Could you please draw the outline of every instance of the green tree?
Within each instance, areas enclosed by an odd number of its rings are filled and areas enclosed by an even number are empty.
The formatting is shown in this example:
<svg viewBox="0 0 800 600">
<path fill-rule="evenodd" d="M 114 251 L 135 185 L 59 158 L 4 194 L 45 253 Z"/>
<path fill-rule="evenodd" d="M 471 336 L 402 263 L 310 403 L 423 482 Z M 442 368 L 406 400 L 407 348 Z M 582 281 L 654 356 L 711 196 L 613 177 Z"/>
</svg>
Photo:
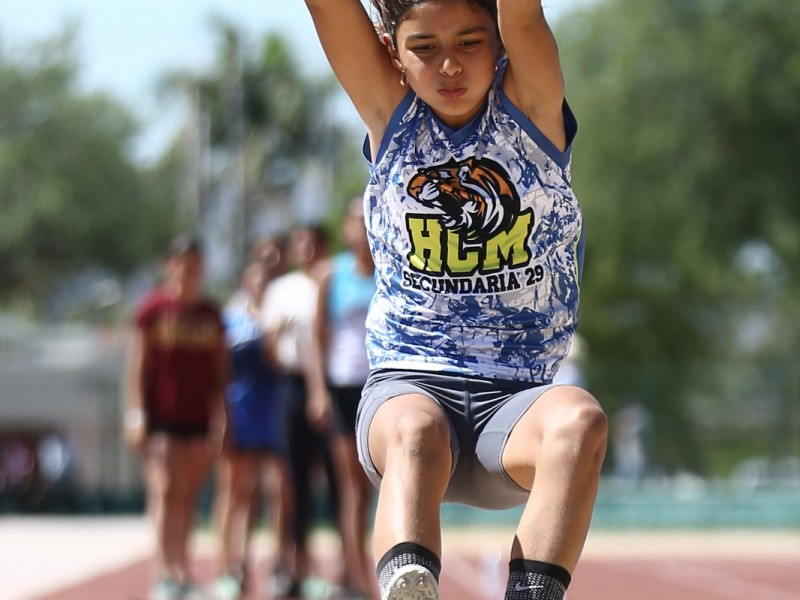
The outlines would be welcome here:
<svg viewBox="0 0 800 600">
<path fill-rule="evenodd" d="M 365 185 L 367 173 L 363 159 L 357 156 L 351 133 L 348 128 L 334 121 L 329 106 L 340 91 L 334 79 L 329 76 L 315 78 L 304 75 L 289 44 L 280 34 L 268 33 L 252 47 L 239 27 L 223 19 L 214 17 L 210 21 L 217 49 L 211 67 L 201 74 L 182 72 L 165 74 L 161 85 L 168 92 L 193 95 L 207 139 L 211 171 L 199 176 L 208 178 L 207 197 L 199 201 L 208 209 L 219 211 L 215 205 L 225 201 L 238 203 L 233 218 L 239 222 L 226 237 L 238 238 L 236 252 L 243 253 L 245 244 L 260 234 L 259 224 L 264 214 L 272 211 L 283 215 L 279 229 L 289 227 L 296 217 L 289 206 L 293 192 L 313 167 L 332 174 L 329 197 L 334 203 L 334 210 Z"/>
<path fill-rule="evenodd" d="M 0 273 L 0 294 L 7 303 L 28 299 L 36 310 L 57 282 L 88 269 L 103 269 L 122 274 L 132 270 L 163 241 L 174 214 L 164 190 L 156 185 L 156 178 L 136 166 L 129 152 L 137 127 L 129 112 L 106 96 L 81 92 L 77 86 L 78 68 L 75 51 L 75 32 L 69 29 L 54 38 L 15 51 L 0 45 L 0 180 L 0 261 L 5 266 Z"/>
<path fill-rule="evenodd" d="M 569 98 L 582 124 L 574 160 L 574 183 L 585 211 L 587 250 L 581 328 L 594 358 L 588 367 L 593 385 L 611 413 L 631 395 L 644 400 L 656 414 L 655 453 L 662 466 L 708 470 L 694 437 L 704 432 L 695 419 L 698 412 L 718 415 L 737 403 L 724 379 L 732 373 L 719 365 L 751 351 L 742 347 L 743 321 L 756 314 L 772 314 L 773 330 L 767 332 L 760 351 L 786 358 L 796 353 L 799 330 L 796 299 L 800 277 L 800 239 L 796 229 L 800 212 L 800 173 L 794 162 L 800 138 L 796 120 L 800 110 L 800 4 L 772 0 L 695 2 L 691 1 L 611 0 L 588 7 L 563 20 L 558 36 L 563 51 Z M 768 259 L 748 266 L 747 256 L 759 255 Z"/>
</svg>

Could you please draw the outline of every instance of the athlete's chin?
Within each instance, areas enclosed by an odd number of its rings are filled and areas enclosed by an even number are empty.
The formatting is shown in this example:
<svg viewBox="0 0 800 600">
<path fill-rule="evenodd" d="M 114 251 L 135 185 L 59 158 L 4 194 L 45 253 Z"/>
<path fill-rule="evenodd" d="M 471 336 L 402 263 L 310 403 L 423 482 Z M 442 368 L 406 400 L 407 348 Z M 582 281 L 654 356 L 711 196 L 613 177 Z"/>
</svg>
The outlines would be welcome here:
<svg viewBox="0 0 800 600">
<path fill-rule="evenodd" d="M 439 103 L 438 107 L 434 107 L 434 111 L 437 116 L 444 124 L 453 129 L 457 129 L 467 124 L 479 112 L 474 107 L 464 102 L 455 102 Z"/>
</svg>

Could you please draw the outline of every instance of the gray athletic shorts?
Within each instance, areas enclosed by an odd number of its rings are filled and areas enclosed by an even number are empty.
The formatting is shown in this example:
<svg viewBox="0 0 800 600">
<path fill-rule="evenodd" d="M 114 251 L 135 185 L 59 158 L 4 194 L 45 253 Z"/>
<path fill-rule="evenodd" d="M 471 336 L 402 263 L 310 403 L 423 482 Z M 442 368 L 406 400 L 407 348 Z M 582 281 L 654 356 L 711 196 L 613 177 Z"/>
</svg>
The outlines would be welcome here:
<svg viewBox="0 0 800 600">
<path fill-rule="evenodd" d="M 378 370 L 372 372 L 364 388 L 358 411 L 356 430 L 359 459 L 372 483 L 379 488 L 381 476 L 370 458 L 368 448 L 368 433 L 371 421 L 381 404 L 398 395 L 413 393 L 429 396 L 442 408 L 449 421 L 453 468 L 444 501 L 465 504 L 481 508 L 504 509 L 525 503 L 530 492 L 518 486 L 508 475 L 501 465 L 502 452 L 512 429 L 523 414 L 543 393 L 556 386 L 467 377 L 450 373 L 394 370 Z"/>
</svg>

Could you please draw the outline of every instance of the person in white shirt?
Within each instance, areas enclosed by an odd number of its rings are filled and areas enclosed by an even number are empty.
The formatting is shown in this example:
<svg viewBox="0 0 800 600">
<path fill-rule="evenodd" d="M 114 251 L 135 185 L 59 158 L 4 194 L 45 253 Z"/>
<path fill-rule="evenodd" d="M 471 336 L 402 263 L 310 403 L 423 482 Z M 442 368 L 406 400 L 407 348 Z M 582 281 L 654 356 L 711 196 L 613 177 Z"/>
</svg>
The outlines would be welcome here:
<svg viewBox="0 0 800 600">
<path fill-rule="evenodd" d="M 335 503 L 337 492 L 327 437 L 327 431 L 309 420 L 308 395 L 305 374 L 305 362 L 310 352 L 313 326 L 317 311 L 318 284 L 313 272 L 327 255 L 328 236 L 320 226 L 302 226 L 292 231 L 288 244 L 289 258 L 295 269 L 275 279 L 267 288 L 261 306 L 261 318 L 266 333 L 274 339 L 276 360 L 284 375 L 284 438 L 293 495 L 291 520 L 293 548 L 278 550 L 281 556 L 291 555 L 291 559 L 280 559 L 273 577 L 273 597 L 297 597 L 302 594 L 303 584 L 314 580 L 308 545 L 308 536 L 313 522 L 315 503 L 314 471 L 319 461 L 323 464 L 329 489 L 329 497 Z"/>
</svg>

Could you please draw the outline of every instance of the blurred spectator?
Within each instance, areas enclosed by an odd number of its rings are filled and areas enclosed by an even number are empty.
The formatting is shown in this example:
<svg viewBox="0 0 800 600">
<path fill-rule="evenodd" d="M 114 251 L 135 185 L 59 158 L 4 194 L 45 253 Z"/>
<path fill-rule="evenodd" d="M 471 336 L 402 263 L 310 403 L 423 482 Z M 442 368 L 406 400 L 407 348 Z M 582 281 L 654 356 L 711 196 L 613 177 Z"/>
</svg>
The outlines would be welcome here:
<svg viewBox="0 0 800 600">
<path fill-rule="evenodd" d="M 366 320 L 368 308 L 375 291 L 374 267 L 364 224 L 363 201 L 359 196 L 350 205 L 341 229 L 347 249 L 323 263 L 317 273 L 319 281 L 319 296 L 313 348 L 308 365 L 308 376 L 310 395 L 310 415 L 313 422 L 325 427 L 332 420 L 332 452 L 338 480 L 339 498 L 339 517 L 346 570 L 342 582 L 344 597 L 373 598 L 378 588 L 373 573 L 374 568 L 366 546 L 366 533 L 373 487 L 358 460 L 355 432 L 357 407 L 370 370 L 366 350 Z"/>
<path fill-rule="evenodd" d="M 308 588 L 322 582 L 314 576 L 307 542 L 314 516 L 315 500 L 315 474 L 320 463 L 324 466 L 330 493 L 328 499 L 336 499 L 336 489 L 326 436 L 327 430 L 318 423 L 311 424 L 308 417 L 308 402 L 305 375 L 305 362 L 309 356 L 318 295 L 318 285 L 312 274 L 327 254 L 327 237 L 320 227 L 305 226 L 292 231 L 289 239 L 288 252 L 294 270 L 278 278 L 267 287 L 260 311 L 267 334 L 274 336 L 276 359 L 285 374 L 284 398 L 286 447 L 293 492 L 293 509 L 292 522 L 293 549 L 291 559 L 280 561 L 273 575 L 273 597 L 297 596 L 311 594 Z"/>
<path fill-rule="evenodd" d="M 70 509 L 76 509 L 74 481 L 76 465 L 74 448 L 63 435 L 56 433 L 48 433 L 39 440 L 36 451 L 39 476 L 39 503 L 43 508 Z"/>
<path fill-rule="evenodd" d="M 47 427 L 16 427 L 0 432 L 0 511 L 34 513 L 74 511 L 79 507 L 77 490 L 74 484 L 76 472 L 73 448 L 61 433 Z"/>
<path fill-rule="evenodd" d="M 48 482 L 53 483 L 62 479 L 69 472 L 72 461 L 71 451 L 61 436 L 54 434 L 50 434 L 43 437 L 39 442 L 37 449 L 37 457 L 41 476 Z"/>
<path fill-rule="evenodd" d="M 0 490 L 16 509 L 24 508 L 25 499 L 29 492 L 33 483 L 36 463 L 36 457 L 33 448 L 23 440 L 12 436 L 4 442 L 0 448 Z"/>
<path fill-rule="evenodd" d="M 242 272 L 239 289 L 230 298 L 223 311 L 227 342 L 231 352 L 232 378 L 226 396 L 228 420 L 224 446 L 217 464 L 216 498 L 214 514 L 219 532 L 222 575 L 213 583 L 213 596 L 219 600 L 232 600 L 241 596 L 245 589 L 251 531 L 257 519 L 262 489 L 271 492 L 271 521 L 280 548 L 285 549 L 289 542 L 289 528 L 284 518 L 291 500 L 288 485 L 288 470 L 283 449 L 283 412 L 279 377 L 274 364 L 272 341 L 262 330 L 258 312 L 266 284 L 281 272 L 281 244 L 277 239 L 261 240 L 254 255 Z M 267 485 L 268 475 L 272 481 Z"/>
<path fill-rule="evenodd" d="M 220 444 L 224 428 L 224 406 L 223 395 L 228 369 L 223 324 L 218 306 L 203 295 L 204 261 L 200 243 L 187 237 L 179 237 L 170 244 L 165 261 L 163 285 L 147 295 L 137 309 L 135 335 L 129 357 L 124 434 L 129 444 L 143 453 L 149 512 L 155 527 L 157 577 L 152 589 L 151 600 L 170 600 L 190 597 L 195 591 L 190 581 L 188 548 L 198 497 L 208 475 L 213 443 Z"/>
</svg>

